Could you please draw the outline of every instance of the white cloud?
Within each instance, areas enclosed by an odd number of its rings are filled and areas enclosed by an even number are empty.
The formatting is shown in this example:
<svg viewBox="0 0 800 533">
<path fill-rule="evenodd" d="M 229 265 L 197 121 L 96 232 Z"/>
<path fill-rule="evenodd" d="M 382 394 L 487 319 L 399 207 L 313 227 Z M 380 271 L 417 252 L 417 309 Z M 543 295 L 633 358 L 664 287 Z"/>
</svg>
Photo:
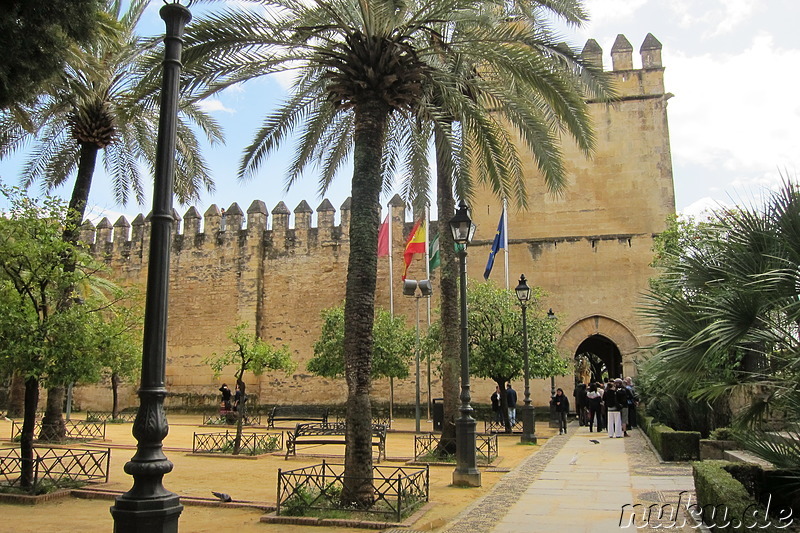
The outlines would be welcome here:
<svg viewBox="0 0 800 533">
<path fill-rule="evenodd" d="M 221 100 L 217 99 L 208 98 L 208 99 L 203 100 L 198 104 L 202 111 L 209 113 L 220 111 L 233 114 L 237 112 L 236 111 L 227 107 L 223 104 Z"/>
<path fill-rule="evenodd" d="M 713 55 L 689 56 L 683 53 L 672 53 L 665 48 L 666 84 L 668 89 L 680 88 L 669 104 L 670 127 L 674 160 L 718 170 L 734 171 L 736 185 L 771 186 L 780 181 L 779 170 L 787 169 L 791 172 L 800 167 L 800 155 L 796 149 L 800 144 L 800 129 L 795 126 L 800 115 L 800 102 L 796 98 L 796 89 L 800 84 L 800 73 L 791 66 L 800 64 L 800 50 L 778 49 L 769 35 L 761 35 L 753 39 L 751 46 L 738 55 Z"/>
<path fill-rule="evenodd" d="M 621 21 L 633 18 L 637 11 L 648 3 L 648 0 L 586 0 L 585 5 L 590 15 L 590 24 L 596 26 L 602 26 L 606 24 L 613 23 L 618 25 Z"/>
<path fill-rule="evenodd" d="M 750 18 L 758 6 L 751 0 L 705 0 L 701 2 L 694 0 L 673 0 L 664 4 L 675 13 L 679 20 L 679 24 L 684 28 L 703 27 L 702 37 L 710 37 L 730 33 Z"/>
<path fill-rule="evenodd" d="M 699 221 L 706 221 L 712 218 L 714 212 L 730 207 L 728 204 L 719 201 L 710 197 L 704 197 L 692 203 L 680 211 L 679 216 L 682 220 L 692 219 Z"/>
</svg>

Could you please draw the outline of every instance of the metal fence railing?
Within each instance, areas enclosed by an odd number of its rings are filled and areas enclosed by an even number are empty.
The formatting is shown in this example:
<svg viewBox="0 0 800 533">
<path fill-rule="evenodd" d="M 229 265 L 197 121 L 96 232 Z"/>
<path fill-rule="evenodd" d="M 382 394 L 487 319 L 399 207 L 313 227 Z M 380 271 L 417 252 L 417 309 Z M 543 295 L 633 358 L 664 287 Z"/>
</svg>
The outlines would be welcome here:
<svg viewBox="0 0 800 533">
<path fill-rule="evenodd" d="M 111 449 L 101 450 L 86 450 L 55 448 L 43 448 L 35 447 L 34 451 L 33 466 L 33 483 L 30 489 L 30 493 L 35 493 L 42 483 L 48 482 L 57 487 L 75 482 L 88 483 L 103 483 L 108 482 Z M 0 484 L 9 487 L 20 488 L 23 461 L 20 455 L 20 448 L 0 448 Z"/>
<path fill-rule="evenodd" d="M 453 454 L 442 454 L 440 450 L 455 449 L 455 439 L 450 439 L 449 445 L 440 446 L 441 436 L 437 434 L 430 433 L 415 436 L 415 461 L 424 461 L 433 462 L 441 460 L 446 460 L 455 458 Z M 498 437 L 496 433 L 489 435 L 476 435 L 476 457 L 479 463 L 491 464 L 498 456 Z"/>
<path fill-rule="evenodd" d="M 287 471 L 278 470 L 278 493 L 276 515 L 290 515 L 320 513 L 327 511 L 341 511 L 341 494 L 343 489 L 344 465 L 323 463 Z M 363 482 L 372 486 L 373 496 L 371 505 L 362 507 L 357 506 L 347 506 L 347 511 L 392 517 L 399 522 L 406 516 L 427 502 L 429 497 L 429 467 L 391 467 L 373 466 L 373 477 Z"/>
<path fill-rule="evenodd" d="M 220 412 L 211 413 L 203 415 L 203 425 L 236 425 L 237 421 L 236 412 L 231 411 L 226 413 Z M 252 413 L 248 411 L 245 416 L 243 422 L 243 426 L 261 426 L 261 414 L 257 413 Z"/>
<path fill-rule="evenodd" d="M 88 422 L 80 420 L 65 420 L 66 430 L 66 438 L 80 440 L 92 440 L 96 439 L 105 440 L 106 432 L 106 422 Z M 22 433 L 23 421 L 12 420 L 11 433 L 11 439 L 15 440 L 19 439 Z M 42 420 L 36 420 L 34 427 L 34 439 L 38 438 L 42 428 Z"/>
<path fill-rule="evenodd" d="M 284 445 L 284 432 L 269 433 L 261 432 L 243 432 L 241 440 L 240 453 L 244 455 L 257 455 L 274 451 L 282 450 Z M 236 432 L 227 431 L 212 433 L 193 433 L 193 453 L 214 453 L 229 454 L 233 451 Z"/>
<path fill-rule="evenodd" d="M 506 433 L 506 429 L 503 422 L 498 422 L 491 418 L 486 418 L 484 421 L 484 433 L 490 434 L 491 433 Z M 523 424 L 521 419 L 517 419 L 514 424 L 515 425 L 511 426 L 512 433 L 523 433 Z"/>
<path fill-rule="evenodd" d="M 137 413 L 129 411 L 119 412 L 116 417 L 113 417 L 111 412 L 99 411 L 86 411 L 86 422 L 134 422 Z"/>
</svg>

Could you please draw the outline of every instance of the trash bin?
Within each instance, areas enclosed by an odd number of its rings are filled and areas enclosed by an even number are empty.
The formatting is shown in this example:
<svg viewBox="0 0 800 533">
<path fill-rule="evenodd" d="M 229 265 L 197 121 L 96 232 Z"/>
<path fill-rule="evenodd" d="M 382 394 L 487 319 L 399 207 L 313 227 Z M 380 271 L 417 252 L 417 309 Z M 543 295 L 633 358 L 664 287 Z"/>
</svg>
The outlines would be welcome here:
<svg viewBox="0 0 800 533">
<path fill-rule="evenodd" d="M 443 398 L 434 398 L 432 402 L 433 430 L 440 432 L 443 430 L 444 416 L 444 411 Z"/>
</svg>

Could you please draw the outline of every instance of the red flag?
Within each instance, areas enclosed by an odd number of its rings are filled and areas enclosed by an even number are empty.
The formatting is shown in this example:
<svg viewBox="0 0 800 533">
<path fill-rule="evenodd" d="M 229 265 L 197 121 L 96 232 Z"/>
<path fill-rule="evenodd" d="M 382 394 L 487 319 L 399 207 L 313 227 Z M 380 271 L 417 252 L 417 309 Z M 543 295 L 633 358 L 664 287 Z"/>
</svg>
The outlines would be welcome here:
<svg viewBox="0 0 800 533">
<path fill-rule="evenodd" d="M 383 223 L 380 225 L 378 237 L 378 251 L 377 253 L 378 257 L 389 256 L 389 233 L 388 231 L 389 217 L 388 213 L 387 216 Z"/>
<path fill-rule="evenodd" d="M 413 254 L 424 254 L 426 250 L 426 228 L 422 224 L 422 220 L 418 220 L 415 224 L 409 236 L 404 253 L 405 269 L 402 278 L 404 280 L 406 279 L 407 271 L 413 258 Z"/>
</svg>

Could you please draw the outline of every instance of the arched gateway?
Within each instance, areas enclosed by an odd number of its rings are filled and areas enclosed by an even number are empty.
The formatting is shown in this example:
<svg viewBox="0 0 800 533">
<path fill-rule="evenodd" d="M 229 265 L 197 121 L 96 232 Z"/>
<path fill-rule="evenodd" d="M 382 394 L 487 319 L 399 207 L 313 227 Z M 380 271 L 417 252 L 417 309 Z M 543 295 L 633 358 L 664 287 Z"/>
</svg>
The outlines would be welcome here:
<svg viewBox="0 0 800 533">
<path fill-rule="evenodd" d="M 574 357 L 584 354 L 591 354 L 593 363 L 591 370 L 593 380 L 601 379 L 602 370 L 606 369 L 610 378 L 629 376 L 635 373 L 635 366 L 634 359 L 641 346 L 639 341 L 630 329 L 620 322 L 609 317 L 598 315 L 594 315 L 579 319 L 568 327 L 560 339 L 558 345 L 563 354 L 570 354 Z"/>
</svg>

